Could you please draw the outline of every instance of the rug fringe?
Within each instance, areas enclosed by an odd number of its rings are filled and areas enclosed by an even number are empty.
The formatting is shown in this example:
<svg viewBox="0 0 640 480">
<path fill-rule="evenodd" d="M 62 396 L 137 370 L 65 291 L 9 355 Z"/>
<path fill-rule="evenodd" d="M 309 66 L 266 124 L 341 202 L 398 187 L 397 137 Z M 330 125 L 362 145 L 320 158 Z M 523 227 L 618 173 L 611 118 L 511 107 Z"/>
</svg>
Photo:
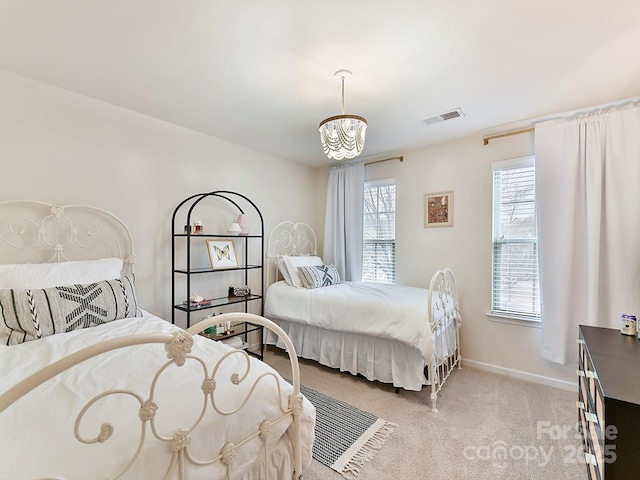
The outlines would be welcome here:
<svg viewBox="0 0 640 480">
<path fill-rule="evenodd" d="M 359 476 L 360 471 L 375 455 L 384 445 L 394 430 L 398 425 L 391 422 L 384 421 L 384 422 L 373 435 L 369 438 L 343 467 L 340 473 L 344 478 L 352 480 Z"/>
</svg>

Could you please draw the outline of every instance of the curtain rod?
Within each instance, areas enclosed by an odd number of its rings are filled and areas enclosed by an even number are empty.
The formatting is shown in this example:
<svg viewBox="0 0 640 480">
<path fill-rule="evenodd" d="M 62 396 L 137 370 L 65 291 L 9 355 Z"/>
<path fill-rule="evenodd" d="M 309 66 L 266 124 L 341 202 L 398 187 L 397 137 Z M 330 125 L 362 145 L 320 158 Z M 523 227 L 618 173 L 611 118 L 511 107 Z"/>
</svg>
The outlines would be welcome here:
<svg viewBox="0 0 640 480">
<path fill-rule="evenodd" d="M 484 145 L 488 145 L 490 140 L 492 140 L 504 137 L 516 135 L 525 133 L 534 132 L 535 128 L 531 127 L 533 128 L 529 128 L 510 132 L 495 135 L 484 138 Z"/>
<path fill-rule="evenodd" d="M 403 156 L 394 156 L 396 157 L 392 157 L 384 159 L 377 160 L 369 162 L 365 162 L 364 165 L 369 165 L 392 160 L 398 160 L 401 162 L 403 162 Z"/>
</svg>

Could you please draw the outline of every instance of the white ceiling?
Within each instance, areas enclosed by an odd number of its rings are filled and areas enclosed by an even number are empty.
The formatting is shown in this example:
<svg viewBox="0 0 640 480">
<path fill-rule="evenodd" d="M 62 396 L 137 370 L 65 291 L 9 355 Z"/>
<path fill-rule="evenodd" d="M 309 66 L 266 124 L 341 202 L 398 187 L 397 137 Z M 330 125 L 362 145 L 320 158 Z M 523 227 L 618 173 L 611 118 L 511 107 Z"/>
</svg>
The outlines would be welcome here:
<svg viewBox="0 0 640 480">
<path fill-rule="evenodd" d="M 349 68 L 354 74 L 346 83 L 346 112 L 366 117 L 369 125 L 363 157 L 371 158 L 472 134 L 486 134 L 528 123 L 533 119 L 640 95 L 640 0 L 226 0 L 0 0 L 0 67 L 5 70 L 281 157 L 310 165 L 329 165 L 319 144 L 318 124 L 323 118 L 340 113 L 340 83 L 332 76 L 337 69 Z M 466 116 L 427 127 L 421 120 L 461 107 Z"/>
</svg>

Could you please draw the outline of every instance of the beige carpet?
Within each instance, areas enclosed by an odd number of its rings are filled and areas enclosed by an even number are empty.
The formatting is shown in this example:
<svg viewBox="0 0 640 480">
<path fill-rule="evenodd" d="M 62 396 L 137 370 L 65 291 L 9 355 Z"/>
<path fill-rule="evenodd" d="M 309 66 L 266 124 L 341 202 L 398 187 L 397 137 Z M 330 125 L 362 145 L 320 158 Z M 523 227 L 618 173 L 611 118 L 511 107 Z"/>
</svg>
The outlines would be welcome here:
<svg viewBox="0 0 640 480">
<path fill-rule="evenodd" d="M 454 371 L 444 387 L 438 402 L 439 413 L 430 412 L 429 391 L 395 393 L 392 387 L 323 367 L 314 362 L 301 360 L 301 378 L 304 385 L 399 425 L 382 448 L 360 473 L 358 480 L 409 479 L 432 479 L 436 480 L 463 479 L 510 479 L 586 480 L 586 466 L 580 461 L 581 445 L 576 428 L 577 415 L 573 393 L 467 367 Z M 342 480 L 341 475 L 313 460 L 311 467 L 305 472 L 305 480 Z M 264 360 L 278 369 L 283 376 L 290 378 L 287 356 L 270 346 Z"/>
</svg>

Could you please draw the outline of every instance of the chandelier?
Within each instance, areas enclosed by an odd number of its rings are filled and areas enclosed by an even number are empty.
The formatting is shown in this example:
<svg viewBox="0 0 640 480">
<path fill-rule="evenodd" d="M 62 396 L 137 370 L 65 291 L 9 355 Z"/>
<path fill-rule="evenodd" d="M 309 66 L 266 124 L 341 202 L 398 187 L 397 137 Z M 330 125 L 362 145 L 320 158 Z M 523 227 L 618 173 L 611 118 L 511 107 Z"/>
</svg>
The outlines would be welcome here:
<svg viewBox="0 0 640 480">
<path fill-rule="evenodd" d="M 319 127 L 320 137 L 324 153 L 331 159 L 340 160 L 344 158 L 350 159 L 356 157 L 361 153 L 364 146 L 367 123 L 366 119 L 360 116 L 345 114 L 344 103 L 344 86 L 345 78 L 349 77 L 353 74 L 348 70 L 343 69 L 336 72 L 334 77 L 341 79 L 342 89 L 342 114 L 327 118 L 320 123 Z"/>
</svg>

